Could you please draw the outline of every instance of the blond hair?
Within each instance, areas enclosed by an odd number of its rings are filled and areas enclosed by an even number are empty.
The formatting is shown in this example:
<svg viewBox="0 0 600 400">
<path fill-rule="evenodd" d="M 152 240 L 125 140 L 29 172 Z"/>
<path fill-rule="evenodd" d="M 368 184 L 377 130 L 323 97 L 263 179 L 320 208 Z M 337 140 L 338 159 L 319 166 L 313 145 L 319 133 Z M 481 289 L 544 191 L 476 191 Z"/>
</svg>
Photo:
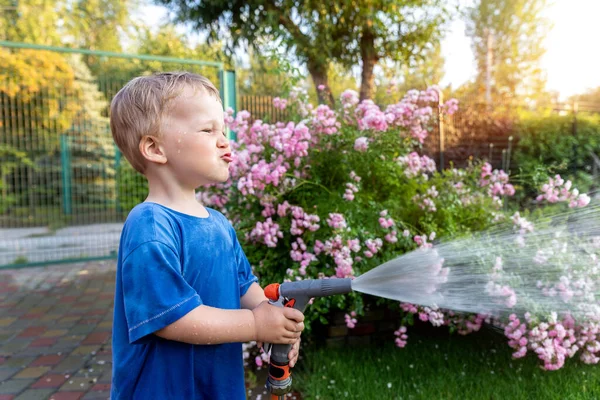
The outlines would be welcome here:
<svg viewBox="0 0 600 400">
<path fill-rule="evenodd" d="M 178 96 L 187 87 L 203 90 L 221 102 L 219 93 L 215 86 L 204 76 L 188 72 L 167 72 L 146 76 L 136 77 L 126 84 L 113 98 L 110 109 L 110 125 L 113 138 L 119 149 L 134 168 L 143 174 L 145 168 L 144 159 L 139 150 L 140 140 L 147 135 L 161 138 L 161 121 L 167 110 L 169 103 Z"/>
</svg>

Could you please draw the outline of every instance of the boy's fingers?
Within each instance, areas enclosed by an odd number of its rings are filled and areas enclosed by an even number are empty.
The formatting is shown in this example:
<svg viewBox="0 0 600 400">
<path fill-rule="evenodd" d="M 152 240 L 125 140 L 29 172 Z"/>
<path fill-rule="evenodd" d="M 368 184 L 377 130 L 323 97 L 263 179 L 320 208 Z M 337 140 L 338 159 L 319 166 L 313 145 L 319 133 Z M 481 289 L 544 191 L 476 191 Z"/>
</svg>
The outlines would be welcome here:
<svg viewBox="0 0 600 400">
<path fill-rule="evenodd" d="M 301 332 L 286 331 L 286 334 L 283 336 L 286 338 L 292 339 L 295 341 L 297 341 L 301 336 Z"/>
<path fill-rule="evenodd" d="M 293 308 L 285 307 L 284 310 L 284 316 L 289 319 L 295 320 L 296 322 L 300 322 L 304 321 L 304 316 L 300 311 Z"/>
<path fill-rule="evenodd" d="M 289 320 L 287 320 L 284 326 L 287 332 L 291 332 L 294 333 L 298 332 L 297 325 L 297 323 L 293 321 Z"/>
</svg>

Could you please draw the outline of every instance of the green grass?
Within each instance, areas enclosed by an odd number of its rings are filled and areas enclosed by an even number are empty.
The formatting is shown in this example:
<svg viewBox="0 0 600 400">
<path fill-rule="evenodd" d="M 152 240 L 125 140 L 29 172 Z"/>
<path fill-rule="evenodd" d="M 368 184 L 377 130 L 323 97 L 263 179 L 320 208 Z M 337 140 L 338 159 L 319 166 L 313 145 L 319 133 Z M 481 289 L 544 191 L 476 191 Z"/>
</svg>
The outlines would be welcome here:
<svg viewBox="0 0 600 400">
<path fill-rule="evenodd" d="M 396 348 L 390 341 L 379 346 L 338 348 L 306 347 L 294 373 L 294 389 L 302 393 L 303 400 L 315 399 L 424 399 L 428 400 L 449 399 L 499 400 L 528 399 L 560 400 L 577 399 L 600 399 L 600 365 L 585 365 L 575 359 L 568 359 L 564 368 L 557 371 L 545 371 L 540 368 L 536 357 L 532 354 L 523 359 L 513 361 L 510 349 L 500 334 L 488 331 L 465 336 L 451 335 L 412 334 L 409 330 L 409 343 L 405 349 Z"/>
</svg>

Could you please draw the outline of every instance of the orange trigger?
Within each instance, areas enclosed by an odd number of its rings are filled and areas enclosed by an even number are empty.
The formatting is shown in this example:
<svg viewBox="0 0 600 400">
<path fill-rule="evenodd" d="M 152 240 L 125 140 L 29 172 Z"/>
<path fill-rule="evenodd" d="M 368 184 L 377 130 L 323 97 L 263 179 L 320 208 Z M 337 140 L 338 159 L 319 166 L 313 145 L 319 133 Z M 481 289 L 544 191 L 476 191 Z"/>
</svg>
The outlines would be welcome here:
<svg viewBox="0 0 600 400">
<path fill-rule="evenodd" d="M 284 304 L 284 308 L 285 307 L 293 308 L 295 304 L 296 299 L 292 299 L 290 300 Z"/>
</svg>

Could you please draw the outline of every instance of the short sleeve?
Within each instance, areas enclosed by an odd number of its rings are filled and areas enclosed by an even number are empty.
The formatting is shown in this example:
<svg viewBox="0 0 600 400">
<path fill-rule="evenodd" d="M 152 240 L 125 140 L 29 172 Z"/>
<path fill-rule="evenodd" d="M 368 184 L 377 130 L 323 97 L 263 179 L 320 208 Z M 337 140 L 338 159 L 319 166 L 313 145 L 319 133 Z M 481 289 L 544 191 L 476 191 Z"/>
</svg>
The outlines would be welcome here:
<svg viewBox="0 0 600 400">
<path fill-rule="evenodd" d="M 237 264 L 238 271 L 239 291 L 240 298 L 245 294 L 251 285 L 253 283 L 258 281 L 257 277 L 252 273 L 252 270 L 248 260 L 234 232 L 233 238 L 234 242 L 235 255 Z"/>
<path fill-rule="evenodd" d="M 132 251 L 122 263 L 121 274 L 125 312 L 126 317 L 130 343 L 139 342 L 148 335 L 169 325 L 181 318 L 202 303 L 198 293 L 186 282 L 181 273 L 181 266 L 178 256 L 171 247 L 158 241 L 151 241 L 142 244 Z"/>
</svg>

